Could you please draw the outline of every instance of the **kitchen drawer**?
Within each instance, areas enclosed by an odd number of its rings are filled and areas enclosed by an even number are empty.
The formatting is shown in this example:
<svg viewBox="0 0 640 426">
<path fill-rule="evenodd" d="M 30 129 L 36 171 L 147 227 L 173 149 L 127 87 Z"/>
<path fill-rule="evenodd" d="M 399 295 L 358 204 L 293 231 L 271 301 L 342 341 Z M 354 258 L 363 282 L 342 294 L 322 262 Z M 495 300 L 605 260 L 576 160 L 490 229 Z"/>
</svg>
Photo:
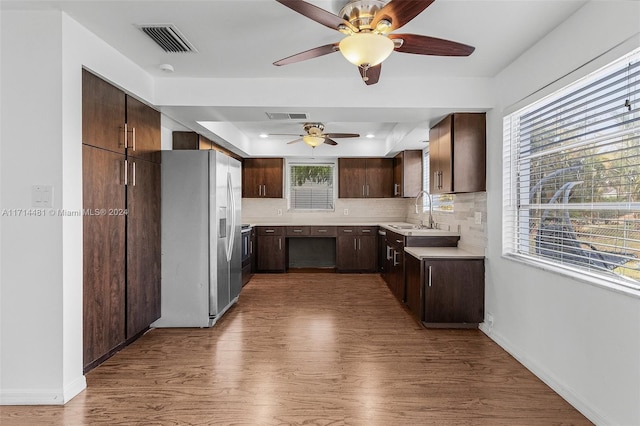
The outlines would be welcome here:
<svg viewBox="0 0 640 426">
<path fill-rule="evenodd" d="M 377 235 L 378 227 L 376 226 L 365 226 L 363 227 L 359 227 L 358 231 L 360 236 L 361 235 L 365 236 L 368 235 L 372 235 L 376 236 Z"/>
<path fill-rule="evenodd" d="M 336 226 L 311 226 L 310 229 L 310 234 L 311 236 L 315 236 L 322 237 L 322 236 L 329 237 L 335 237 L 337 233 L 336 230 Z"/>
<path fill-rule="evenodd" d="M 310 234 L 310 227 L 308 226 L 287 226 L 286 229 L 286 236 L 290 237 L 301 236 L 309 236 Z"/>
<path fill-rule="evenodd" d="M 257 235 L 262 236 L 283 236 L 285 232 L 285 227 L 281 226 L 272 226 L 274 227 L 266 226 L 257 226 L 256 229 Z"/>
<path fill-rule="evenodd" d="M 359 227 L 355 226 L 348 227 L 344 226 L 339 226 L 341 227 L 337 227 L 337 235 L 358 235 L 358 233 Z"/>
</svg>

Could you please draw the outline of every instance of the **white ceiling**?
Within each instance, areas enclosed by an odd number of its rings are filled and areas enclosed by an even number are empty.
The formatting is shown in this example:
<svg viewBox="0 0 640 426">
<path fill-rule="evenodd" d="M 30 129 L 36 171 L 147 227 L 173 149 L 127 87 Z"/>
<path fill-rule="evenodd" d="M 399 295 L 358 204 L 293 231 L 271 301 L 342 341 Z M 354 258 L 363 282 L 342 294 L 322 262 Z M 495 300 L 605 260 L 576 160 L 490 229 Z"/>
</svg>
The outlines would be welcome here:
<svg viewBox="0 0 640 426">
<path fill-rule="evenodd" d="M 341 40 L 341 34 L 312 21 L 273 0 L 119 1 L 111 0 L 57 1 L 2 0 L 4 9 L 53 9 L 62 10 L 159 80 L 181 82 L 189 79 L 206 84 L 211 81 L 268 81 L 273 86 L 269 92 L 274 99 L 264 100 L 256 98 L 265 95 L 254 89 L 254 100 L 246 93 L 237 93 L 244 101 L 222 103 L 219 99 L 208 105 L 201 100 L 190 102 L 194 93 L 185 93 L 183 99 L 170 101 L 156 106 L 173 119 L 210 137 L 214 134 L 196 123 L 201 120 L 224 124 L 225 130 L 214 137 L 238 147 L 237 151 L 254 155 L 309 155 L 310 149 L 303 144 L 287 145 L 288 137 L 260 139 L 258 133 L 300 133 L 301 122 L 268 121 L 265 111 L 308 112 L 312 121 L 325 122 L 326 132 L 375 133 L 375 139 L 343 139 L 338 147 L 322 146 L 314 151 L 321 156 L 388 154 L 403 148 L 421 148 L 428 133 L 428 127 L 445 114 L 457 110 L 478 110 L 477 106 L 442 102 L 431 104 L 425 99 L 414 102 L 407 98 L 428 98 L 427 94 L 413 89 L 425 81 L 469 81 L 493 77 L 583 5 L 585 1 L 559 0 L 437 0 L 414 20 L 395 32 L 420 34 L 448 39 L 475 46 L 475 52 L 467 58 L 451 58 L 413 55 L 394 52 L 383 64 L 380 83 L 365 87 L 356 68 L 337 53 L 282 67 L 272 66 L 274 61 L 308 49 Z M 134 25 L 151 23 L 173 23 L 197 49 L 198 53 L 165 53 Z M 313 4 L 336 13 L 346 1 L 311 0 Z M 289 86 L 276 87 L 284 82 L 301 81 L 306 89 L 292 91 Z M 168 75 L 159 69 L 159 64 L 170 63 L 176 71 Z M 374 100 L 358 104 L 358 97 L 364 98 L 375 93 Z M 337 90 L 337 99 L 317 101 Z M 370 144 L 377 144 L 378 149 L 366 150 Z M 404 101 L 397 101 L 401 92 Z"/>
</svg>

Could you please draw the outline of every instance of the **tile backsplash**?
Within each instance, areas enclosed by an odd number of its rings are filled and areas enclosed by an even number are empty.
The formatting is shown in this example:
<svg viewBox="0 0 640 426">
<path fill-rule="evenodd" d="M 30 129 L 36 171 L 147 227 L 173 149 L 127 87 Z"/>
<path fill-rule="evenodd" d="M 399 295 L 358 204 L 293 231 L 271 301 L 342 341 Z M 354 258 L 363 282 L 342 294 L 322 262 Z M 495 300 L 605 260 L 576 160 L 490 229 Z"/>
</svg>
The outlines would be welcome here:
<svg viewBox="0 0 640 426">
<path fill-rule="evenodd" d="M 438 228 L 456 231 L 459 230 L 461 238 L 459 242 L 459 247 L 474 251 L 482 251 L 486 248 L 487 242 L 487 231 L 486 227 L 487 215 L 487 201 L 486 192 L 454 194 L 454 212 L 433 212 L 433 219 L 436 223 Z M 420 219 L 420 215 L 415 214 L 415 205 L 413 201 L 407 208 L 406 215 L 406 221 L 412 223 L 419 223 Z M 425 223 L 428 221 L 428 211 L 421 215 Z M 476 214 L 479 214 L 480 223 L 476 224 Z"/>
<path fill-rule="evenodd" d="M 287 199 L 264 199 L 242 198 L 242 222 L 259 225 L 316 224 L 375 224 L 391 222 L 399 222 L 420 223 L 421 215 L 415 213 L 415 200 L 411 198 L 347 199 L 336 199 L 335 211 L 321 211 L 305 212 L 288 210 Z M 434 212 L 434 219 L 438 228 L 460 232 L 459 246 L 468 250 L 484 252 L 487 242 L 486 222 L 487 218 L 487 200 L 485 191 L 480 193 L 458 194 L 454 195 L 454 212 Z M 428 218 L 428 211 L 421 216 L 425 222 Z M 480 223 L 476 224 L 476 214 L 480 215 Z"/>
</svg>

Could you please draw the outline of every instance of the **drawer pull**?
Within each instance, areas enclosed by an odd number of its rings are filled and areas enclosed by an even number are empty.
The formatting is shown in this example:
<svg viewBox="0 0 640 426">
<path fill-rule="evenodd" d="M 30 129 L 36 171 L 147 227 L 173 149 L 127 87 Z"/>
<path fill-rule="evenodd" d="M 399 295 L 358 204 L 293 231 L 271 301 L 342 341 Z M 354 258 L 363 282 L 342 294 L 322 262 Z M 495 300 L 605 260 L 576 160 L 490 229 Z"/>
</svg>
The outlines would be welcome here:
<svg viewBox="0 0 640 426">
<path fill-rule="evenodd" d="M 303 231 L 299 229 L 294 229 L 293 232 L 296 233 L 300 233 Z"/>
<path fill-rule="evenodd" d="M 328 231 L 325 229 L 321 229 L 316 231 L 319 233 L 325 233 Z"/>
<path fill-rule="evenodd" d="M 404 244 L 404 241 L 402 240 L 396 240 L 397 243 Z"/>
<path fill-rule="evenodd" d="M 366 233 L 370 233 L 372 231 L 368 229 L 365 229 L 360 232 Z"/>
<path fill-rule="evenodd" d="M 264 233 L 273 233 L 276 231 L 272 229 L 268 229 L 264 231 L 266 232 Z"/>
<path fill-rule="evenodd" d="M 354 230 L 347 229 L 345 230 L 343 230 L 343 232 L 348 233 L 352 233 L 353 231 Z"/>
</svg>

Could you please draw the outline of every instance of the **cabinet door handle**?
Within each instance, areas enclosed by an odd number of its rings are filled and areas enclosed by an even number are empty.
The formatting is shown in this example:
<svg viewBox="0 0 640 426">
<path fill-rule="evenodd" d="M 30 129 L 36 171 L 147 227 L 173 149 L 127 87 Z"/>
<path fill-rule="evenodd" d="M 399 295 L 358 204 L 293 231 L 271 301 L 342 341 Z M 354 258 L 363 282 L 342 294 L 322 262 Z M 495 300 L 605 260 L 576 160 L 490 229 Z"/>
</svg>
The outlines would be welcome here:
<svg viewBox="0 0 640 426">
<path fill-rule="evenodd" d="M 252 254 L 253 252 L 253 241 L 250 241 L 249 244 L 249 253 Z"/>
<path fill-rule="evenodd" d="M 391 247 L 387 245 L 386 248 L 386 258 L 387 260 L 391 260 Z"/>
<path fill-rule="evenodd" d="M 399 184 L 395 183 L 394 184 L 394 196 L 399 195 Z"/>
<path fill-rule="evenodd" d="M 431 264 L 428 268 L 428 283 L 429 287 L 432 287 L 432 268 Z"/>
<path fill-rule="evenodd" d="M 279 250 L 282 250 L 282 240 L 283 239 L 279 238 Z"/>
<path fill-rule="evenodd" d="M 124 163 L 124 186 L 127 186 L 128 184 L 128 160 L 124 160 L 123 165 Z"/>
<path fill-rule="evenodd" d="M 363 185 L 362 188 L 362 193 L 363 197 L 367 196 L 365 194 L 365 185 Z"/>
<path fill-rule="evenodd" d="M 354 251 L 357 250 L 357 242 L 355 237 L 354 240 Z"/>
<path fill-rule="evenodd" d="M 266 197 L 266 185 L 262 185 L 263 189 L 263 196 Z"/>
<path fill-rule="evenodd" d="M 132 130 L 132 149 L 135 153 L 136 149 L 136 136 L 135 127 L 132 127 L 131 132 Z"/>
<path fill-rule="evenodd" d="M 367 189 L 367 194 L 366 194 L 368 198 L 369 194 L 369 185 L 366 185 Z"/>
<path fill-rule="evenodd" d="M 404 241 L 402 240 L 396 240 L 397 243 L 404 244 Z"/>
<path fill-rule="evenodd" d="M 398 253 L 395 249 L 393 252 L 393 266 L 395 266 L 399 265 L 399 262 L 397 260 L 397 255 Z"/>
<path fill-rule="evenodd" d="M 134 160 L 132 163 L 132 186 L 136 187 L 136 163 Z"/>
<path fill-rule="evenodd" d="M 123 128 L 124 132 L 124 145 L 125 151 L 128 147 L 128 132 L 127 123 L 125 123 Z"/>
<path fill-rule="evenodd" d="M 361 250 L 361 240 L 362 239 L 358 238 L 358 250 Z"/>
</svg>

